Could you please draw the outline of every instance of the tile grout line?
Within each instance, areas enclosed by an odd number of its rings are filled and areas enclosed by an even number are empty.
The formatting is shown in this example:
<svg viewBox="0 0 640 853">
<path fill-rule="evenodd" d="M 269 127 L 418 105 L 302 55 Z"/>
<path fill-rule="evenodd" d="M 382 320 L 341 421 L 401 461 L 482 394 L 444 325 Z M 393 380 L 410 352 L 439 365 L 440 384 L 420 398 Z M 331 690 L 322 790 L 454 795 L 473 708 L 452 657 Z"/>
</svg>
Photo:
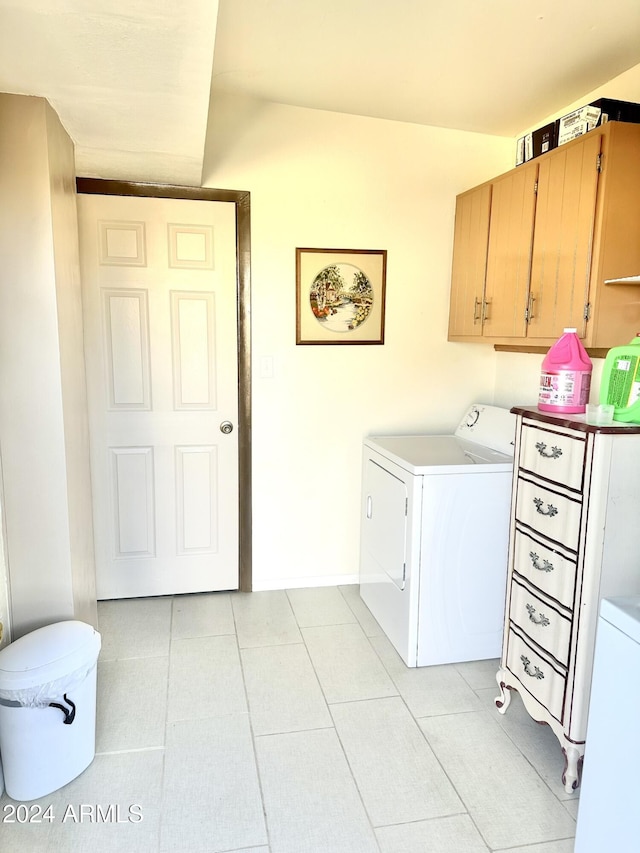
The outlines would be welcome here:
<svg viewBox="0 0 640 853">
<path fill-rule="evenodd" d="M 416 821 L 409 821 L 396 824 L 390 824 L 390 826 L 403 826 L 412 823 L 421 823 L 425 821 L 439 820 L 456 816 L 466 815 L 472 822 L 478 832 L 479 836 L 486 845 L 486 842 L 483 835 L 479 832 L 464 800 L 446 772 L 432 746 L 427 739 L 425 734 L 400 691 L 398 685 L 391 672 L 387 667 L 371 641 L 371 637 L 367 635 L 362 624 L 355 613 L 354 613 L 371 649 L 396 689 L 397 694 L 393 696 L 375 697 L 359 700 L 352 700 L 361 702 L 373 700 L 378 702 L 382 699 L 400 699 L 413 723 L 417 730 L 418 734 L 422 737 L 434 759 L 441 769 L 459 800 L 464 810 L 451 815 L 423 819 Z M 369 814 L 365 807 L 377 841 L 378 841 L 377 835 Z M 332 705 L 347 704 L 346 700 L 345 702 L 337 702 L 329 704 L 330 712 Z M 357 787 L 357 781 L 349 763 L 349 766 L 356 785 Z M 337 734 L 344 752 L 344 746 L 338 732 Z M 348 759 L 345 752 L 345 757 L 348 763 Z"/>
<path fill-rule="evenodd" d="M 487 851 L 491 850 L 484 836 L 481 832 L 469 810 L 468 806 L 457 787 L 444 767 L 440 759 L 419 723 L 417 717 L 413 714 L 404 697 L 400 692 L 398 685 L 392 674 L 386 666 L 382 658 L 378 653 L 370 638 L 367 638 L 374 653 L 387 673 L 390 679 L 398 691 L 399 696 L 416 727 L 441 770 L 448 781 L 463 807 L 465 811 L 464 812 L 469 818 L 483 843 L 487 846 Z M 451 714 L 442 714 L 436 716 L 451 716 Z M 463 713 L 473 713 L 471 711 Z"/>
<path fill-rule="evenodd" d="M 579 801 L 579 796 L 568 795 L 566 799 L 561 798 L 541 774 L 525 753 L 521 750 L 516 741 L 511 735 L 507 728 L 501 724 L 499 720 L 487 712 L 489 717 L 501 730 L 511 742 L 517 751 L 535 772 L 552 795 L 563 805 L 568 802 L 574 802 Z M 482 690 L 487 688 L 478 688 Z M 475 691 L 477 696 L 477 691 Z"/>
<path fill-rule="evenodd" d="M 377 848 L 381 852 L 380 844 L 370 815 L 366 807 L 362 794 L 343 744 L 342 740 L 335 724 L 335 719 L 331 710 L 331 704 L 328 700 L 314 664 L 313 659 L 306 644 L 302 630 L 296 619 L 296 623 L 302 635 L 306 653 L 309 660 L 315 677 L 323 697 L 324 701 L 333 724 L 332 728 L 334 732 L 354 786 L 368 824 L 371 829 L 373 838 Z M 360 625 L 359 620 L 355 623 Z M 352 623 L 343 623 L 346 624 L 354 624 Z"/>
<path fill-rule="evenodd" d="M 250 731 L 254 763 L 260 794 L 263 817 L 263 828 L 266 832 L 267 841 L 256 846 L 261 847 L 265 842 L 271 850 L 271 837 L 260 768 L 258 764 L 257 749 L 258 738 L 307 732 L 326 731 L 333 727 L 350 776 L 354 785 L 369 825 L 374 835 L 377 851 L 383 843 L 378 840 L 375 827 L 364 803 L 363 797 L 344 745 L 350 742 L 348 737 L 344 743 L 337 728 L 333 708 L 346 704 L 379 701 L 383 699 L 400 698 L 410 719 L 419 730 L 421 735 L 439 767 L 448 781 L 465 811 L 458 812 L 453 815 L 445 815 L 423 819 L 430 822 L 466 815 L 482 843 L 490 853 L 514 849 L 525 851 L 537 846 L 534 842 L 521 844 L 517 848 L 501 846 L 497 847 L 490 847 L 479 829 L 464 800 L 439 758 L 421 725 L 421 721 L 467 716 L 478 712 L 473 709 L 419 716 L 413 713 L 397 685 L 402 684 L 410 702 L 412 699 L 412 692 L 407 693 L 401 670 L 394 673 L 391 659 L 385 665 L 385 655 L 386 649 L 377 642 L 380 635 L 369 635 L 365 626 L 365 610 L 362 611 L 362 622 L 342 590 L 338 587 L 342 599 L 355 618 L 355 622 L 331 622 L 318 625 L 307 625 L 303 628 L 337 628 L 349 625 L 357 625 L 367 640 L 368 645 L 397 692 L 393 695 L 375 696 L 353 699 L 344 699 L 328 703 L 324 688 L 318 676 L 314 662 L 309 652 L 307 641 L 300 625 L 288 591 L 283 589 L 295 625 L 300 633 L 301 640 L 290 643 L 275 643 L 263 644 L 241 648 L 238 634 L 237 611 L 234 607 L 234 595 L 230 595 L 230 606 L 234 629 L 225 635 L 214 634 L 206 636 L 234 636 L 234 642 L 240 665 L 240 669 Z M 306 656 L 332 725 L 298 729 L 280 732 L 269 732 L 259 735 L 254 730 L 253 714 L 259 710 L 257 705 L 252 710 L 247 684 L 243 653 L 249 654 L 253 649 L 277 648 L 291 645 L 304 646 Z M 165 801 L 166 767 L 166 751 L 168 731 L 171 724 L 169 720 L 169 697 L 171 689 L 171 657 L 175 639 L 191 639 L 191 637 L 180 638 L 174 636 L 173 630 L 177 596 L 172 596 L 169 614 L 169 636 L 168 651 L 166 655 L 153 654 L 122 658 L 117 657 L 102 661 L 106 663 L 116 663 L 134 661 L 156 660 L 167 658 L 168 662 L 165 689 L 164 734 L 164 746 L 153 746 L 119 750 L 106 750 L 96 753 L 96 755 L 115 755 L 131 753 L 150 753 L 163 750 L 162 762 L 154 760 L 160 771 L 160 785 L 159 796 L 160 816 L 153 834 L 158 836 L 158 851 L 162 849 L 161 843 L 164 831 L 162 815 Z M 543 788 L 553 795 L 555 800 L 565 809 L 575 823 L 575 819 L 568 806 L 577 802 L 577 798 L 561 799 L 559 795 L 523 751 L 519 745 L 516 736 L 518 732 L 515 727 L 510 731 L 503 727 L 487 705 L 489 684 L 475 688 L 471 682 L 479 682 L 487 673 L 479 668 L 469 670 L 466 675 L 455 666 L 456 671 L 462 680 L 482 704 L 479 708 L 484 718 L 490 718 L 498 727 L 501 733 L 507 736 L 507 741 L 511 743 L 516 755 L 524 758 L 527 765 L 533 771 L 536 778 L 543 784 Z M 544 844 L 562 844 L 570 841 L 574 836 L 570 835 L 565 838 L 548 839 Z M 310 613 L 308 605 L 313 599 L 301 600 L 301 617 L 304 621 L 304 613 Z M 385 824 L 384 826 L 405 826 L 413 823 L 420 824 L 421 820 Z M 327 618 L 331 620 L 331 611 L 327 609 Z M 479 692 L 485 690 L 484 699 L 479 696 Z M 482 818 L 485 812 L 479 809 L 478 813 Z M 234 853 L 238 849 L 238 853 L 245 848 L 233 848 Z M 275 630 L 272 619 L 269 627 Z M 234 712 L 233 716 L 241 716 L 238 712 Z M 259 607 L 258 612 L 265 615 Z M 541 767 L 546 770 L 547 763 Z M 251 844 L 246 850 L 254 848 Z M 409 681 L 409 688 L 414 683 Z M 526 746 L 529 740 L 524 740 Z M 416 707 L 421 707 L 420 702 Z"/>
<path fill-rule="evenodd" d="M 443 766 L 437 754 L 433 748 L 418 721 L 422 719 L 432 719 L 479 712 L 475 710 L 461 711 L 417 717 L 413 714 L 399 691 L 401 698 L 407 708 L 408 712 L 414 720 L 426 742 L 466 810 L 480 836 L 490 850 L 488 843 L 476 823 L 464 799 Z M 518 755 L 522 757 L 531 768 L 545 788 L 563 807 L 566 802 L 573 802 L 575 798 L 563 800 L 555 793 L 537 769 L 519 747 L 517 743 L 491 714 L 487 710 L 483 705 L 478 710 L 484 712 L 485 716 L 492 720 L 504 733 L 512 744 Z M 383 667 L 398 690 L 398 685 L 391 672 L 385 665 L 384 661 L 371 642 L 371 638 L 367 637 L 374 652 L 378 657 Z M 481 703 L 482 701 L 473 687 L 456 666 L 456 671 Z"/>
<path fill-rule="evenodd" d="M 169 702 L 171 679 L 171 655 L 173 644 L 173 631 L 175 600 L 175 596 L 171 596 L 171 603 L 169 625 L 169 641 L 167 655 L 167 680 L 165 693 L 164 732 L 164 742 L 160 782 L 160 796 L 158 806 L 159 810 L 158 831 L 158 851 L 162 850 L 163 819 L 165 811 L 166 762 L 167 752 L 167 740 L 169 721 Z"/>
<path fill-rule="evenodd" d="M 262 777 L 258 760 L 256 745 L 256 739 L 251 712 L 251 705 L 247 688 L 244 664 L 237 631 L 236 615 L 232 597 L 231 602 L 232 617 L 234 624 L 236 645 L 238 656 L 244 692 L 251 739 L 253 757 L 260 796 L 266 841 L 267 850 L 271 851 L 271 839 L 269 823 L 264 794 Z"/>
<path fill-rule="evenodd" d="M 380 844 L 373 821 L 364 801 L 363 796 L 347 754 L 345 747 L 339 732 L 335 723 L 335 719 L 331 711 L 331 706 L 327 706 L 334 722 L 334 730 L 343 755 L 348 768 L 360 801 L 373 835 L 378 850 L 381 851 Z"/>
<path fill-rule="evenodd" d="M 142 747 L 123 749 L 106 750 L 96 751 L 95 755 L 118 755 L 134 753 L 140 753 L 164 751 L 166 746 L 150 746 L 148 747 Z"/>
</svg>

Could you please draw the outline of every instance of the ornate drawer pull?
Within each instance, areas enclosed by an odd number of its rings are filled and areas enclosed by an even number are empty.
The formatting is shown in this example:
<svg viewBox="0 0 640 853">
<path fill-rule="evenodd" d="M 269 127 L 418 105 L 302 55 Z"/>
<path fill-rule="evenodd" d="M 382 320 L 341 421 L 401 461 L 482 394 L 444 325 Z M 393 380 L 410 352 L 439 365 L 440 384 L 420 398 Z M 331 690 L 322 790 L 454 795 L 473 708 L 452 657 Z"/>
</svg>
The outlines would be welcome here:
<svg viewBox="0 0 640 853">
<path fill-rule="evenodd" d="M 546 443 L 542 442 L 538 442 L 535 446 L 539 453 L 543 458 L 556 459 L 562 456 L 562 449 L 556 446 L 552 446 L 549 453 L 546 452 L 547 447 Z"/>
<path fill-rule="evenodd" d="M 536 510 L 539 514 L 551 517 L 555 516 L 558 512 L 557 508 L 550 504 L 547 504 L 547 509 L 545 510 L 542 509 L 543 503 L 542 499 L 538 498 L 534 498 L 533 501 L 536 507 Z"/>
<path fill-rule="evenodd" d="M 544 558 L 541 565 L 539 562 L 539 557 L 534 551 L 529 552 L 529 556 L 531 560 L 533 568 L 539 571 L 550 572 L 554 570 L 554 567 L 552 563 L 545 559 Z"/>
<path fill-rule="evenodd" d="M 521 655 L 520 660 L 522 661 L 525 673 L 531 677 L 535 678 L 539 680 L 544 679 L 544 674 L 537 666 L 533 666 L 533 671 L 531 671 L 531 662 L 525 655 Z"/>
<path fill-rule="evenodd" d="M 529 619 L 535 624 L 544 627 L 550 625 L 550 621 L 544 614 L 540 613 L 538 618 L 535 618 L 536 610 L 531 604 L 527 603 L 526 608 L 529 614 Z"/>
</svg>

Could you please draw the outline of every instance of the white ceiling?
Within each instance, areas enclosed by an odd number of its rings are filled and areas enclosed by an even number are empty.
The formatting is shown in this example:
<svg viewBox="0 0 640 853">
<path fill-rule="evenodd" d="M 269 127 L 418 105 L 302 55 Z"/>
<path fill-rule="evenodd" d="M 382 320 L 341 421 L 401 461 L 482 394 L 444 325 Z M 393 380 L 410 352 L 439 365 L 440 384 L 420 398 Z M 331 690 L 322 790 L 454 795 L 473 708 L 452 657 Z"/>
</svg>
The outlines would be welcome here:
<svg viewBox="0 0 640 853">
<path fill-rule="evenodd" d="M 246 95 L 280 103 L 513 137 L 640 62 L 640 0 L 389 0 L 149 0 L 0 0 L 0 91 L 48 97 L 75 142 L 79 174 L 198 185 L 200 181 L 209 107 L 215 111 L 217 93 Z"/>
</svg>

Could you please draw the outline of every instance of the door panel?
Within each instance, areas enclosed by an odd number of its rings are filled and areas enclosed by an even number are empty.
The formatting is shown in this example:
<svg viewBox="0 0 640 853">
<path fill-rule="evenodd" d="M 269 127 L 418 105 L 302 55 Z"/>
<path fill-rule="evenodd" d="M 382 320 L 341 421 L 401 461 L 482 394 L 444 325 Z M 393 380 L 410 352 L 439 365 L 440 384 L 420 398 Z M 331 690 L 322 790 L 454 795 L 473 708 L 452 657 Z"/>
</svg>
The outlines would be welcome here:
<svg viewBox="0 0 640 853">
<path fill-rule="evenodd" d="M 565 327 L 576 327 L 580 336 L 584 336 L 586 323 L 584 312 L 588 295 L 598 180 L 597 160 L 601 145 L 601 136 L 597 134 L 586 134 L 582 144 L 560 148 L 541 162 L 534 236 L 531 279 L 532 313 L 527 335 L 531 338 L 555 338 L 560 336 Z"/>
<path fill-rule="evenodd" d="M 456 206 L 449 329 L 449 336 L 482 336 L 482 304 L 484 293 L 487 262 L 487 246 L 489 235 L 489 222 L 491 203 L 491 185 L 487 184 L 458 196 Z"/>
<path fill-rule="evenodd" d="M 537 163 L 528 163 L 493 181 L 486 287 L 486 306 L 483 330 L 484 337 L 524 337 L 526 333 L 526 322 L 525 313 L 528 295 L 534 218 L 536 206 L 535 187 L 538 167 Z"/>
<path fill-rule="evenodd" d="M 91 447 L 98 599 L 238 588 L 238 459 L 237 428 L 238 400 L 235 209 L 231 203 L 79 194 L 78 198 Z M 230 434 L 221 433 L 220 423 L 228 420 L 234 428 Z"/>
</svg>

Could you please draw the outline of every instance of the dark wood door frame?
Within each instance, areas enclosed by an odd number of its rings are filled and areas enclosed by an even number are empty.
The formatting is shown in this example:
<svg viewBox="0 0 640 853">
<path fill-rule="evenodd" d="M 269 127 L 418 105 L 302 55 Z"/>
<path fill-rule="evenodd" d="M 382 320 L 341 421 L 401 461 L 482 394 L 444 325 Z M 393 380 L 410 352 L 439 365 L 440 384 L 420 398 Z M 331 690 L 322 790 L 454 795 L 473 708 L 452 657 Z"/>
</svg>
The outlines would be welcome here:
<svg viewBox="0 0 640 853">
<path fill-rule="evenodd" d="M 238 358 L 238 451 L 239 493 L 239 590 L 246 592 L 252 591 L 252 478 L 251 455 L 251 338 L 250 330 L 251 277 L 250 210 L 250 192 L 107 180 L 79 177 L 76 181 L 77 193 L 229 202 L 235 204 L 236 229 Z"/>
</svg>

